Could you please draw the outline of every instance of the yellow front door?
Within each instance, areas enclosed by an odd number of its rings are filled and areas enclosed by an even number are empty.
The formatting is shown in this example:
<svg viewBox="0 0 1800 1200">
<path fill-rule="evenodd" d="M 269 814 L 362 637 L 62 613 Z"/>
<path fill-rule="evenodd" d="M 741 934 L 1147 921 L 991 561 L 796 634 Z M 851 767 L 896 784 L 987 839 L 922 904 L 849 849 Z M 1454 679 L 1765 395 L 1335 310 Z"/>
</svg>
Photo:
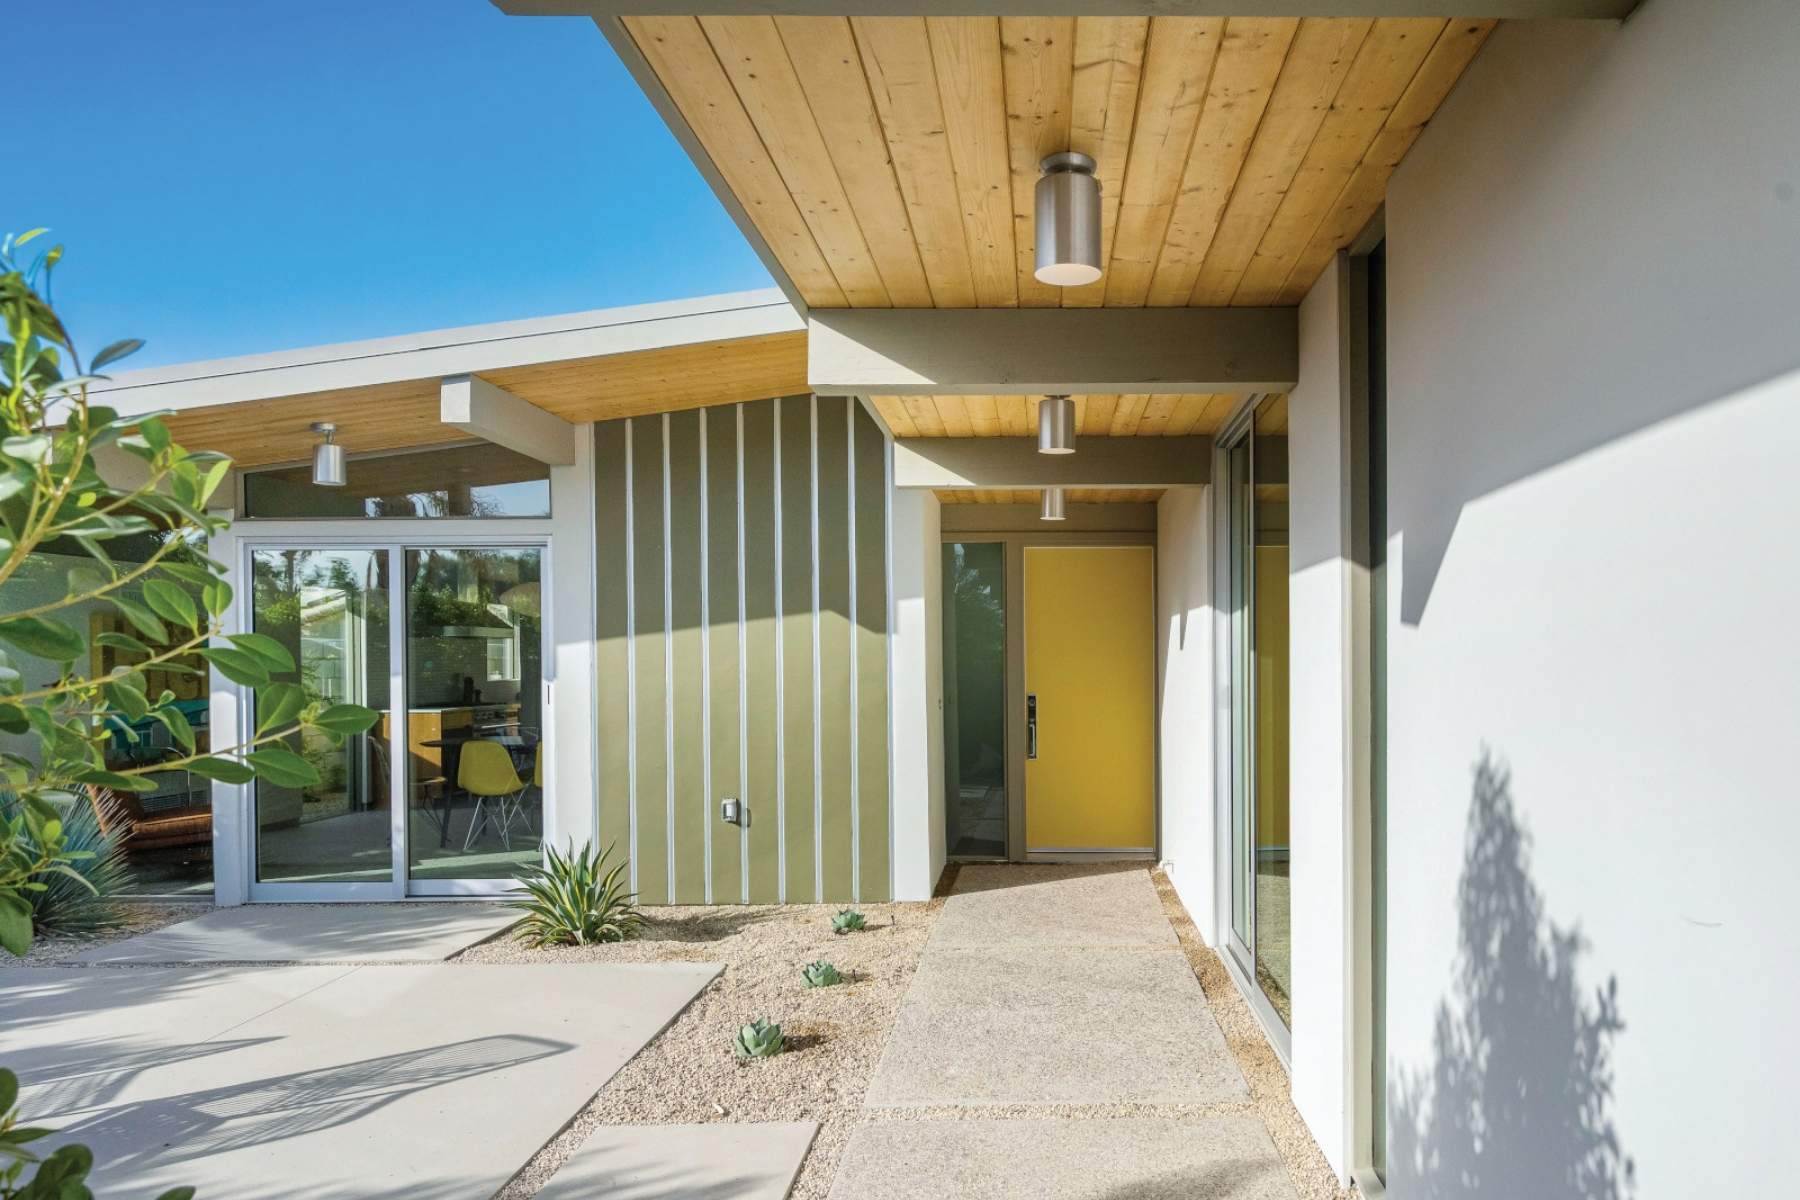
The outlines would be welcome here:
<svg viewBox="0 0 1800 1200">
<path fill-rule="evenodd" d="M 1151 852 L 1155 846 L 1155 693 L 1153 552 L 1151 547 L 1029 547 L 1024 550 L 1024 583 L 1026 691 L 1036 706 L 1036 757 L 1026 760 L 1026 843 L 1031 853 L 1079 851 Z"/>
</svg>

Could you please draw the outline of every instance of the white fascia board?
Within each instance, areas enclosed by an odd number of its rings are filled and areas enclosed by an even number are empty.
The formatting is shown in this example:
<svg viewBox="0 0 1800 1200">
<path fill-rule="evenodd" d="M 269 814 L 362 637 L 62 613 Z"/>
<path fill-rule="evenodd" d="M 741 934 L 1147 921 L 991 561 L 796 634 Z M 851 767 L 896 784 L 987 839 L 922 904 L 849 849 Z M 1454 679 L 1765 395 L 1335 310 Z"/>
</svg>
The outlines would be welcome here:
<svg viewBox="0 0 1800 1200">
<path fill-rule="evenodd" d="M 777 289 L 761 290 L 450 329 L 155 368 L 121 374 L 91 389 L 94 400 L 125 413 L 167 409 L 182 410 L 354 387 L 448 376 L 805 330 L 805 321 Z"/>
</svg>

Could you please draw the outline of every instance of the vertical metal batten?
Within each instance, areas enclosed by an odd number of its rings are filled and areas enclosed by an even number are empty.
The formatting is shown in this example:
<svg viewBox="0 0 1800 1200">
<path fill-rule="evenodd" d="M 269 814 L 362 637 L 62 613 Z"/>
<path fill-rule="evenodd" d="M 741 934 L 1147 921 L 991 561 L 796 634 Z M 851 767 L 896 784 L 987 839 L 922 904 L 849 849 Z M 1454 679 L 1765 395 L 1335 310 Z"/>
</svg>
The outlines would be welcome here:
<svg viewBox="0 0 1800 1200">
<path fill-rule="evenodd" d="M 742 903 L 749 904 L 751 895 L 750 875 L 749 828 L 754 819 L 751 809 L 748 756 L 748 650 L 745 565 L 744 405 L 735 404 L 736 508 L 736 557 L 737 581 L 739 766 L 740 800 L 744 814 L 739 827 L 740 876 L 742 883 Z"/>
<path fill-rule="evenodd" d="M 860 694 L 859 617 L 857 579 L 858 572 L 856 444 L 855 433 L 857 406 L 855 398 L 845 397 L 846 413 L 846 497 L 848 552 L 848 608 L 850 616 L 849 654 L 850 706 L 850 797 L 851 853 L 851 897 L 853 902 L 861 902 L 860 725 Z"/>
<path fill-rule="evenodd" d="M 709 529 L 708 410 L 702 406 L 698 413 L 699 435 L 699 571 L 700 601 L 703 623 L 701 638 L 702 784 L 700 799 L 703 839 L 703 895 L 705 904 L 713 904 L 713 826 L 710 812 L 713 794 L 712 765 L 711 625 L 709 564 L 710 550 Z"/>
<path fill-rule="evenodd" d="M 785 658 L 783 574 L 782 451 L 782 397 L 772 400 L 772 447 L 773 465 L 772 478 L 774 596 L 775 692 L 775 759 L 776 781 L 778 902 L 787 903 L 786 835 L 785 708 Z"/>
<path fill-rule="evenodd" d="M 823 863 L 823 777 L 821 636 L 820 623 L 820 594 L 818 397 L 812 394 L 809 398 L 809 537 L 811 559 L 810 592 L 812 656 L 813 809 L 815 902 L 824 901 Z"/>
<path fill-rule="evenodd" d="M 663 413 L 661 419 L 662 447 L 662 549 L 665 781 L 665 807 L 666 811 L 665 848 L 667 867 L 668 903 L 675 904 L 677 897 L 676 887 L 678 826 L 676 815 L 676 758 L 674 748 L 674 695 L 675 691 L 673 629 L 671 474 L 670 413 Z"/>
<path fill-rule="evenodd" d="M 626 641 L 627 674 L 626 687 L 628 813 L 631 885 L 634 892 L 638 890 L 637 689 L 637 637 L 635 595 L 635 534 L 636 526 L 634 472 L 634 421 L 626 419 L 624 427 L 625 551 Z"/>
</svg>

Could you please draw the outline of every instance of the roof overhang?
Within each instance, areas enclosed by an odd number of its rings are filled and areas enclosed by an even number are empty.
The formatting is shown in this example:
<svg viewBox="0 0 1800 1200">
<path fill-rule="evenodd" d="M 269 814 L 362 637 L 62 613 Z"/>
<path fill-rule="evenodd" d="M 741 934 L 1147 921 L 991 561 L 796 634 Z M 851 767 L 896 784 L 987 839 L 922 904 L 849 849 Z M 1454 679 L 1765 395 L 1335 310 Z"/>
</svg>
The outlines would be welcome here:
<svg viewBox="0 0 1800 1200">
<path fill-rule="evenodd" d="M 91 390 L 92 400 L 130 414 L 172 409 L 169 425 L 182 444 L 227 452 L 242 466 L 298 461 L 311 451 L 314 421 L 336 422 L 339 441 L 355 454 L 483 438 L 553 462 L 565 459 L 556 431 L 559 425 L 792 394 L 806 391 L 806 323 L 778 291 L 764 290 L 461 328 L 121 373 Z"/>
<path fill-rule="evenodd" d="M 1076 16 L 1080 15 L 1234 17 L 1422 17 L 1510 19 L 1623 19 L 1631 14 L 1641 0 L 785 0 L 783 0 L 491 0 L 509 15 L 604 17 L 666 15 L 1009 16 Z"/>
</svg>

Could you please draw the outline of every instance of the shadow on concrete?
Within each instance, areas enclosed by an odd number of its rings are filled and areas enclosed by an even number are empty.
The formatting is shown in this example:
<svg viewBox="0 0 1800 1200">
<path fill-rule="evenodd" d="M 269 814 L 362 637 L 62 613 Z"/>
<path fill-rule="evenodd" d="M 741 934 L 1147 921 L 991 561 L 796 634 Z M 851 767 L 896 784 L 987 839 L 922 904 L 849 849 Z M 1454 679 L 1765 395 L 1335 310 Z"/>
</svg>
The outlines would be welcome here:
<svg viewBox="0 0 1800 1200">
<path fill-rule="evenodd" d="M 1395 1069 L 1390 1086 L 1389 1191 L 1414 1200 L 1628 1200 L 1635 1192 L 1633 1160 L 1624 1153 L 1613 1118 L 1613 1042 L 1624 1029 L 1615 976 L 1591 994 L 1583 992 L 1577 967 L 1588 944 L 1577 927 L 1559 927 L 1547 916 L 1543 897 L 1530 875 L 1530 839 L 1514 811 L 1509 770 L 1484 750 L 1476 766 L 1458 898 L 1460 926 L 1455 995 L 1437 1008 L 1432 1066 L 1415 1074 Z"/>
<path fill-rule="evenodd" d="M 110 1171 L 166 1166 L 238 1149 L 261 1146 L 358 1121 L 403 1098 L 428 1089 L 499 1071 L 572 1050 L 571 1045 L 534 1036 L 501 1035 L 476 1038 L 319 1069 L 290 1073 L 117 1106 L 79 1121 L 59 1120 L 60 1138 L 90 1144 Z"/>
</svg>

